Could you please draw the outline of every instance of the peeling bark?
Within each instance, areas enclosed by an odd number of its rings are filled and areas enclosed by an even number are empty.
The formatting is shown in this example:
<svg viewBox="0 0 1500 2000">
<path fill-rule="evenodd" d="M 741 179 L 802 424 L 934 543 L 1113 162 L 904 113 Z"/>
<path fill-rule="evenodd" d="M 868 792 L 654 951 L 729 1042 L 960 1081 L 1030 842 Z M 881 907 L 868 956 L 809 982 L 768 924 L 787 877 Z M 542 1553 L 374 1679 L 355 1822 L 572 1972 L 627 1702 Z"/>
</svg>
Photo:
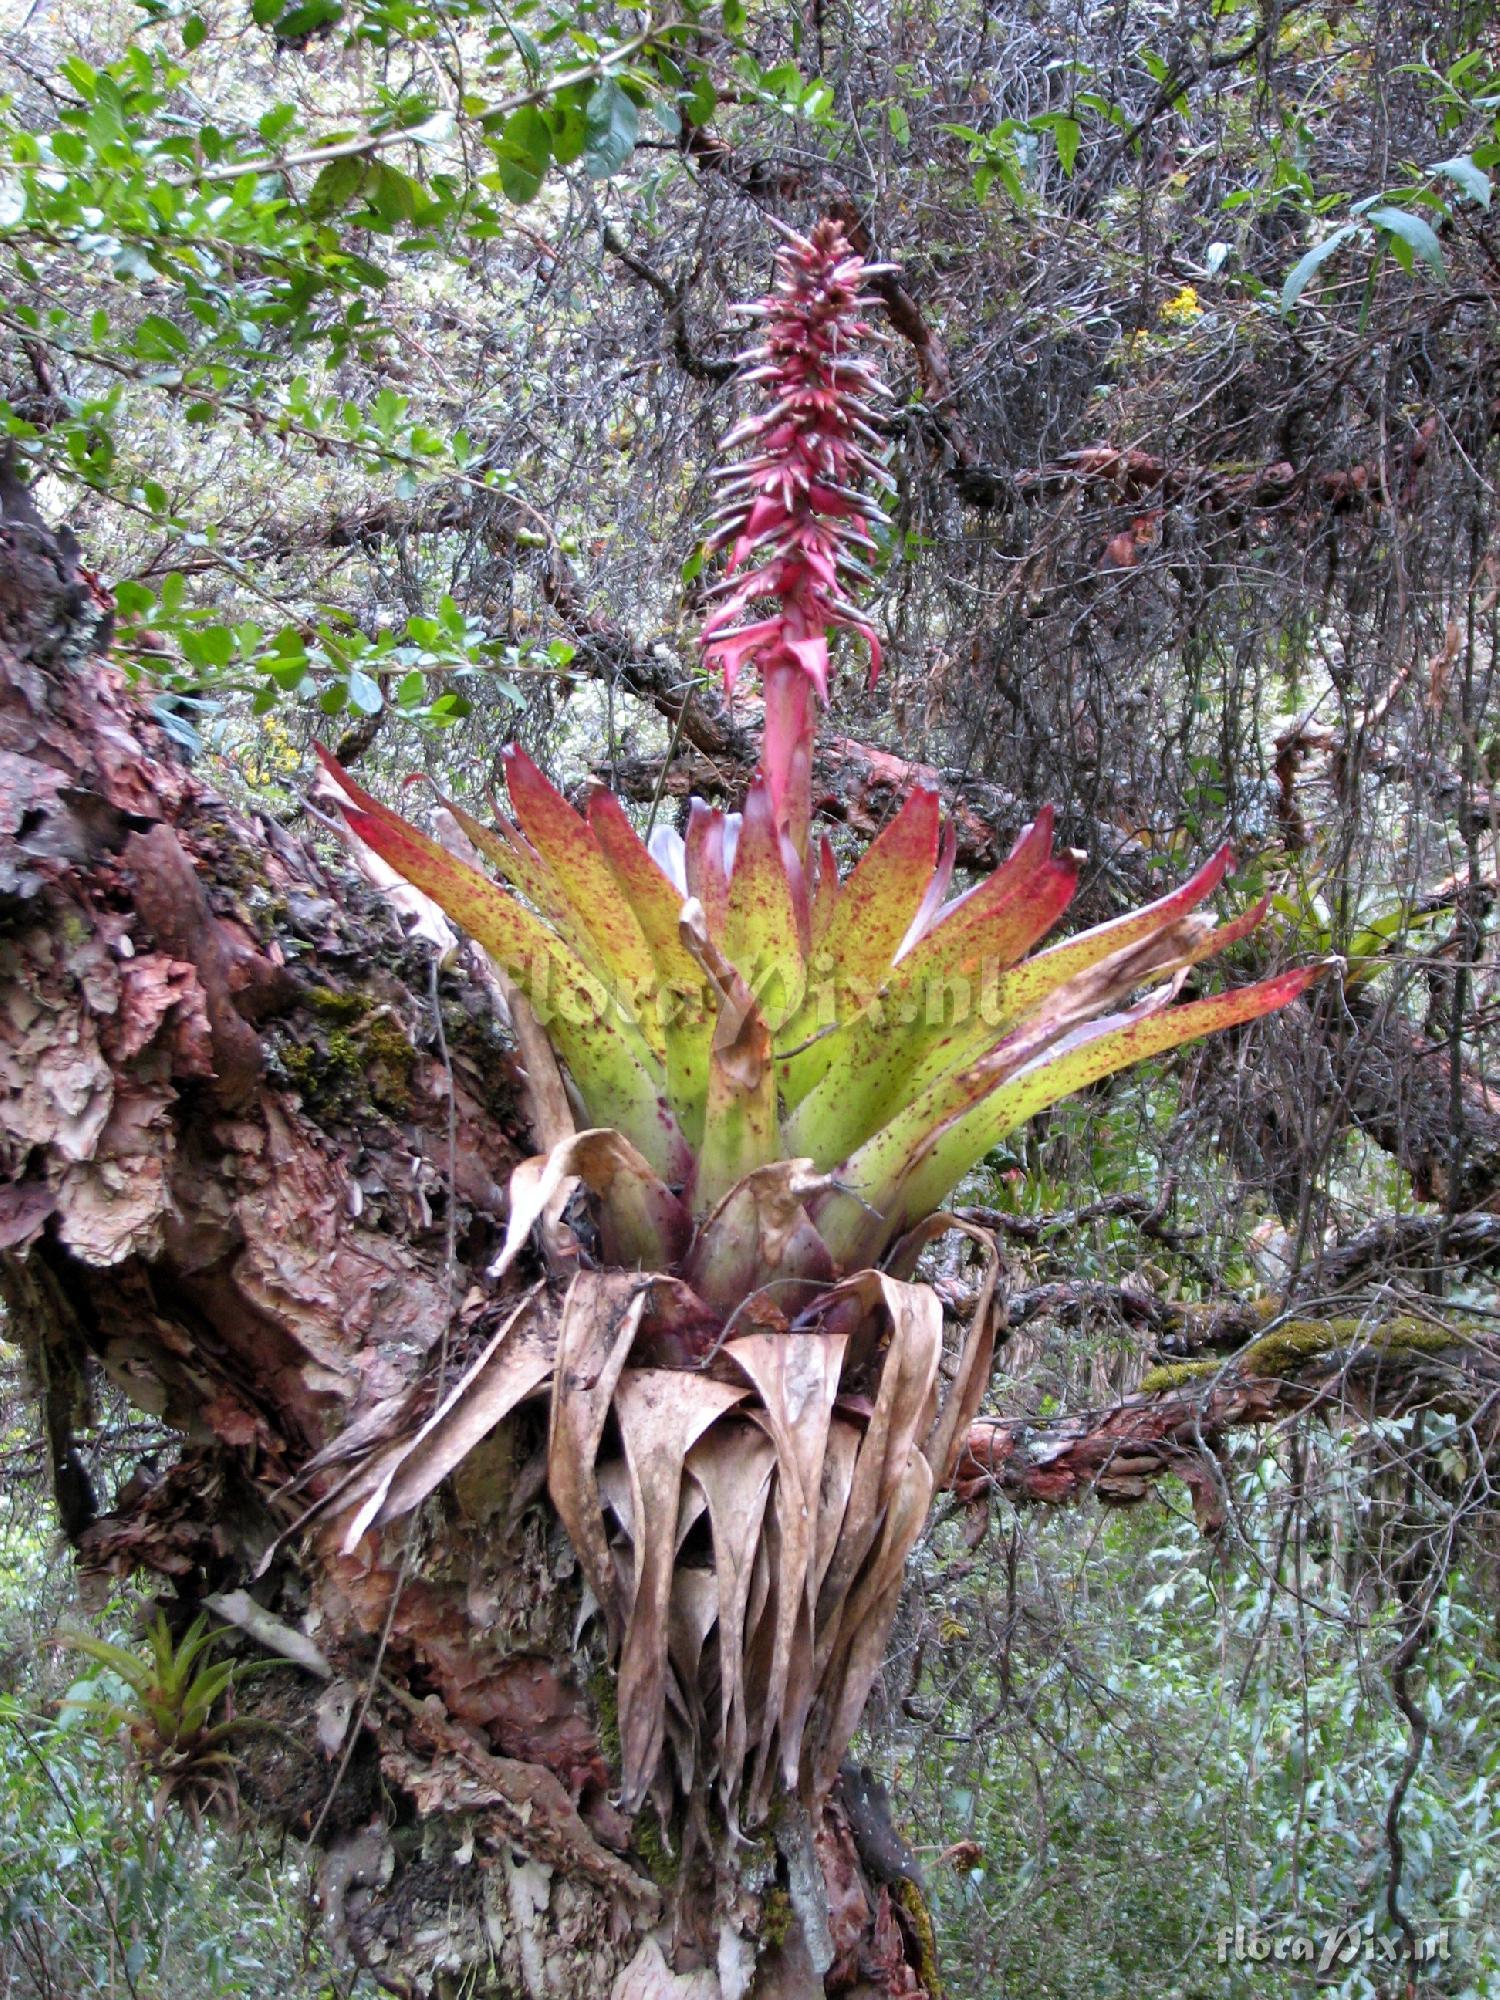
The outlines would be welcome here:
<svg viewBox="0 0 1500 2000">
<path fill-rule="evenodd" d="M 337 1939 L 394 1991 L 602 1995 L 733 2000 L 749 1991 L 921 1993 L 919 1929 L 865 1871 L 846 1821 L 828 1807 L 795 1898 L 784 1837 L 710 1852 L 681 1863 L 651 1820 L 630 1821 L 612 1804 L 620 1753 L 601 1640 L 583 1638 L 578 1563 L 542 1493 L 546 1410 L 525 1402 L 467 1454 L 409 1522 L 346 1546 L 336 1509 L 302 1525 L 377 1442 L 420 1425 L 536 1277 L 485 1278 L 504 1233 L 509 1172 L 534 1149 L 521 1109 L 521 1078 L 487 980 L 403 932 L 390 906 L 273 822 L 234 811 L 194 773 L 106 658 L 108 599 L 40 525 L 14 520 L 0 528 L 0 1283 L 38 1385 L 63 1521 L 86 1566 L 155 1572 L 188 1618 L 206 1600 L 250 1635 L 289 1627 L 302 1662 L 248 1681 L 238 1707 L 280 1725 L 246 1745 L 238 1778 L 243 1810 L 319 1843 L 323 1915 Z M 98 1370 L 183 1437 L 176 1461 L 100 1514 L 72 1444 Z M 833 1894 L 843 1928 L 841 1957 L 808 1972 Z"/>
</svg>

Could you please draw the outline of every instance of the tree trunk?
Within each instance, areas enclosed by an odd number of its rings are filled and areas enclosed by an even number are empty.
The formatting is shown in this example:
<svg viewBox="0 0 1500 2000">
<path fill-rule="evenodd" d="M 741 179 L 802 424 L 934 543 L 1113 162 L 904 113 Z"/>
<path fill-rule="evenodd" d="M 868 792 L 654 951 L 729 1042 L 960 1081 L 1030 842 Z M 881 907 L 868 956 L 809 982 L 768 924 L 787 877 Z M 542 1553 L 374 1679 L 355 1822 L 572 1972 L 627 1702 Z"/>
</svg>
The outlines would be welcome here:
<svg viewBox="0 0 1500 2000">
<path fill-rule="evenodd" d="M 758 1841 L 683 1849 L 648 1809 L 632 1822 L 610 1802 L 617 1770 L 610 1674 L 586 1623 L 578 1565 L 543 1491 L 546 1410 L 526 1402 L 482 1438 L 421 1511 L 356 1542 L 309 1514 L 395 1426 L 417 1427 L 534 1285 L 485 1278 L 504 1230 L 508 1173 L 531 1150 L 519 1073 L 482 971 L 404 933 L 390 903 L 270 819 L 237 811 L 212 792 L 105 658 L 109 601 L 64 544 L 15 510 L 0 529 L 0 1058 L 6 1077 L 0 1283 L 38 1386 L 62 1523 L 86 1565 L 170 1578 L 182 1623 L 199 1604 L 292 1661 L 242 1684 L 237 1705 L 279 1726 L 236 1741 L 240 1811 L 318 1843 L 323 1914 L 338 1943 L 396 1992 L 655 1997 L 935 1992 L 923 1907 L 874 1800 L 858 1786 L 809 1815 L 788 1798 Z M 100 1373 L 182 1438 L 165 1471 L 145 1467 L 102 1514 L 73 1441 Z"/>
</svg>

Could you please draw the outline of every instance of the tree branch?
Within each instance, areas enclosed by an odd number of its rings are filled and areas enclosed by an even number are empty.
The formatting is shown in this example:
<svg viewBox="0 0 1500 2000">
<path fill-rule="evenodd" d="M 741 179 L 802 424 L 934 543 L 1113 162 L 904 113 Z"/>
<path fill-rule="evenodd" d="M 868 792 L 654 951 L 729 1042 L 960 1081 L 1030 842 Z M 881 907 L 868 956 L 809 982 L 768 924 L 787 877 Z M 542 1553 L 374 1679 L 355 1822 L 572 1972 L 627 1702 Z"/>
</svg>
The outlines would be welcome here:
<svg viewBox="0 0 1500 2000">
<path fill-rule="evenodd" d="M 1401 1319 L 1375 1329 L 1344 1319 L 1292 1322 L 1262 1335 L 1233 1360 L 1178 1363 L 1147 1377 L 1143 1390 L 1109 1409 L 1035 1422 L 1003 1418 L 981 1418 L 971 1428 L 952 1485 L 963 1502 L 998 1492 L 1014 1504 L 1069 1503 L 1091 1496 L 1116 1504 L 1137 1503 L 1167 1473 L 1189 1484 L 1200 1521 L 1211 1532 L 1222 1520 L 1217 1453 L 1230 1433 L 1315 1410 L 1331 1422 L 1348 1417 L 1392 1416 L 1429 1404 L 1465 1420 L 1487 1461 L 1495 1450 L 1500 1412 L 1500 1344 L 1495 1335 Z"/>
<path fill-rule="evenodd" d="M 722 384 L 732 379 L 738 371 L 735 361 L 714 359 L 699 355 L 693 347 L 687 331 L 683 288 L 673 283 L 632 251 L 612 224 L 606 223 L 600 233 L 604 247 L 660 298 L 664 306 L 675 358 L 685 373 L 695 379 L 714 384 Z"/>
</svg>

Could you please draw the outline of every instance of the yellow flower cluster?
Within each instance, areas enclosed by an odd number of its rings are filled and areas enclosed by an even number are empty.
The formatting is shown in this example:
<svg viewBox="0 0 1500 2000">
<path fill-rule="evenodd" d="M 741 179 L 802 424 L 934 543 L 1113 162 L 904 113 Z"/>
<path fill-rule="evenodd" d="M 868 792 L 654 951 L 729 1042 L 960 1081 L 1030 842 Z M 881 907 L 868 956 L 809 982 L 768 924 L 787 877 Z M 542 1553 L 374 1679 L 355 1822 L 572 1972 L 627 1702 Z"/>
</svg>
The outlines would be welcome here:
<svg viewBox="0 0 1500 2000">
<path fill-rule="evenodd" d="M 300 766 L 302 754 L 292 739 L 286 726 L 274 713 L 263 718 L 260 725 L 260 743 L 257 750 L 248 751 L 241 760 L 240 773 L 244 781 L 255 789 L 271 788 Z"/>
<path fill-rule="evenodd" d="M 1189 325 L 1203 315 L 1195 288 L 1190 285 L 1184 285 L 1179 292 L 1165 302 L 1160 309 L 1160 319 L 1175 325 Z"/>
</svg>

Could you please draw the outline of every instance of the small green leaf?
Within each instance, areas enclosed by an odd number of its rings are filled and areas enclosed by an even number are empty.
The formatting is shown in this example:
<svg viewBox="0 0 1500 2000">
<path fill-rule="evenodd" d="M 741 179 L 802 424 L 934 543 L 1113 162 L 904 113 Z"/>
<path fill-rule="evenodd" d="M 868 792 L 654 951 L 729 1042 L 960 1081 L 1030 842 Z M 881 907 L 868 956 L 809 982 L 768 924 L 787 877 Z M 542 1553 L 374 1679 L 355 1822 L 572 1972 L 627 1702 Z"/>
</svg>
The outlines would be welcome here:
<svg viewBox="0 0 1500 2000">
<path fill-rule="evenodd" d="M 703 126 L 712 117 L 717 105 L 717 94 L 708 73 L 700 71 L 694 78 L 691 89 L 681 93 L 682 115 L 694 126 Z"/>
<path fill-rule="evenodd" d="M 350 673 L 348 681 L 348 693 L 350 705 L 361 713 L 368 714 L 378 713 L 385 703 L 379 684 L 370 676 L 358 668 Z"/>
<path fill-rule="evenodd" d="M 165 358 L 186 352 L 189 344 L 186 335 L 170 320 L 159 314 L 146 314 L 137 329 L 135 344 L 137 351 L 152 358 Z"/>
<path fill-rule="evenodd" d="M 275 19 L 274 31 L 278 39 L 290 41 L 309 35 L 338 21 L 341 11 L 340 0 L 303 0 L 303 4 L 295 6 Z"/>
<path fill-rule="evenodd" d="M 500 135 L 507 147 L 514 148 L 517 160 L 526 160 L 539 176 L 546 173 L 552 154 L 552 130 L 536 104 L 522 104 L 505 122 Z"/>
<path fill-rule="evenodd" d="M 1283 288 L 1280 308 L 1283 315 L 1289 314 L 1298 301 L 1307 284 L 1332 254 L 1354 234 L 1354 225 L 1344 225 L 1303 255 L 1288 275 Z"/>
<path fill-rule="evenodd" d="M 575 101 L 557 101 L 550 107 L 549 120 L 553 156 L 559 166 L 570 166 L 581 157 L 587 140 L 587 125 L 582 105 Z"/>
<path fill-rule="evenodd" d="M 901 105 L 893 102 L 887 106 L 887 116 L 890 133 L 898 145 L 905 146 L 909 144 L 911 136 L 909 119 L 905 110 Z"/>
<path fill-rule="evenodd" d="M 183 23 L 182 38 L 185 51 L 190 53 L 198 48 L 206 40 L 207 28 L 202 16 L 192 14 Z"/>
<path fill-rule="evenodd" d="M 501 186 L 508 199 L 521 206 L 533 199 L 542 185 L 552 154 L 552 131 L 545 116 L 537 106 L 527 105 L 519 108 L 508 117 L 497 139 L 491 140 Z"/>
<path fill-rule="evenodd" d="M 351 155 L 326 162 L 317 175 L 306 201 L 307 213 L 315 220 L 327 219 L 345 210 L 359 193 L 365 179 L 366 163 L 362 156 Z"/>
<path fill-rule="evenodd" d="M 617 82 L 607 77 L 597 84 L 589 97 L 585 117 L 584 167 L 590 179 L 604 179 L 617 172 L 634 150 L 638 134 L 639 114 L 634 103 Z"/>
<path fill-rule="evenodd" d="M 193 666 L 221 670 L 228 666 L 234 654 L 233 634 L 227 626 L 217 625 L 183 632 L 180 637 L 184 655 Z"/>
<path fill-rule="evenodd" d="M 1460 155 L 1434 163 L 1428 170 L 1452 181 L 1467 195 L 1481 206 L 1488 209 L 1492 199 L 1492 182 L 1490 176 L 1476 162 L 1472 155 Z"/>
<path fill-rule="evenodd" d="M 365 174 L 363 192 L 365 199 L 387 229 L 394 230 L 397 226 L 414 221 L 422 202 L 421 189 L 412 178 L 386 162 L 380 161 L 370 166 Z"/>
<path fill-rule="evenodd" d="M 1071 177 L 1081 141 L 1081 127 L 1075 119 L 1059 112 L 1039 115 L 1030 122 L 1034 130 L 1051 131 L 1056 145 L 1059 163 L 1064 173 Z"/>
<path fill-rule="evenodd" d="M 283 103 L 276 106 L 259 120 L 257 129 L 262 139 L 268 147 L 277 147 L 296 121 L 297 114 L 295 105 Z"/>
<path fill-rule="evenodd" d="M 1367 218 L 1371 225 L 1383 231 L 1392 239 L 1392 252 L 1411 269 L 1410 257 L 1412 253 L 1420 257 L 1440 279 L 1446 277 L 1443 253 L 1436 234 L 1425 220 L 1407 210 L 1386 206 L 1369 210 Z M 1405 246 L 1408 256 L 1406 260 L 1401 260 L 1401 246 Z"/>
</svg>

